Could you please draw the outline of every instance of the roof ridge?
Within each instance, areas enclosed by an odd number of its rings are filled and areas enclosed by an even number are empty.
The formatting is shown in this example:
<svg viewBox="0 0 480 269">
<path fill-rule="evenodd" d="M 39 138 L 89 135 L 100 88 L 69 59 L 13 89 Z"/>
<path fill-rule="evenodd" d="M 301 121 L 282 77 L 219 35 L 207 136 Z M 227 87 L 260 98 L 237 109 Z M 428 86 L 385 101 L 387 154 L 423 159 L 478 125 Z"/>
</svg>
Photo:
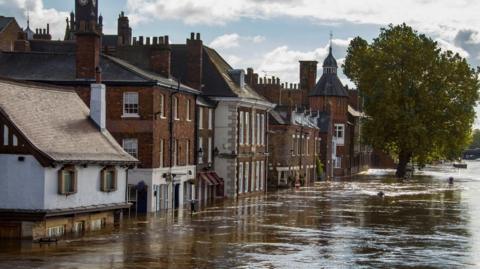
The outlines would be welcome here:
<svg viewBox="0 0 480 269">
<path fill-rule="evenodd" d="M 14 85 L 25 88 L 33 88 L 45 90 L 50 91 L 60 92 L 67 93 L 72 93 L 76 94 L 75 90 L 73 88 L 67 87 L 57 86 L 49 84 L 42 83 L 29 81 L 23 81 L 2 77 L 0 75 L 0 83 L 11 84 L 9 85 Z"/>
</svg>

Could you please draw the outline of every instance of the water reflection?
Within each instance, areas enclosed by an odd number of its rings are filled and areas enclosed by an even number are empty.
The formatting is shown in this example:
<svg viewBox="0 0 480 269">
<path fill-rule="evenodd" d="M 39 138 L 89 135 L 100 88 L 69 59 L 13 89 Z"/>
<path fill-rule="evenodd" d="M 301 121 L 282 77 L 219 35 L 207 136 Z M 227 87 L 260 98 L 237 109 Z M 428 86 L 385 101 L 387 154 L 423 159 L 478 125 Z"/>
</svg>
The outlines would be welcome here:
<svg viewBox="0 0 480 269">
<path fill-rule="evenodd" d="M 465 268 L 479 266 L 480 214 L 480 179 L 474 176 L 480 174 L 480 163 L 470 163 L 470 170 L 461 172 L 445 168 L 423 172 L 413 180 L 401 183 L 387 175 L 375 173 L 356 178 L 352 181 L 318 183 L 315 187 L 280 192 L 267 195 L 220 202 L 205 211 L 192 215 L 188 212 L 173 212 L 151 216 L 138 216 L 128 219 L 116 230 L 91 234 L 81 238 L 73 238 L 54 245 L 38 245 L 25 242 L 0 242 L 0 268 L 244 268 Z M 456 176 L 456 183 L 451 187 L 445 180 L 451 175 Z M 387 195 L 383 198 L 376 195 L 381 190 Z"/>
</svg>

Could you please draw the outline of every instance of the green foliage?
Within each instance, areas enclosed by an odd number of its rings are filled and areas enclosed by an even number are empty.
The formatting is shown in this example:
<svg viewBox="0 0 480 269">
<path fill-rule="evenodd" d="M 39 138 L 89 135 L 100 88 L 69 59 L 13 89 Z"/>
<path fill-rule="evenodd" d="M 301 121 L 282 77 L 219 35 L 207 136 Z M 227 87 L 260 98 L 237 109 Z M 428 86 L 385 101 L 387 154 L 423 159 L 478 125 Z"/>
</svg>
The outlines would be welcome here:
<svg viewBox="0 0 480 269">
<path fill-rule="evenodd" d="M 319 177 L 323 176 L 324 171 L 322 161 L 321 163 L 320 157 L 319 159 L 317 156 L 316 161 L 317 177 Z"/>
<path fill-rule="evenodd" d="M 479 149 L 480 147 L 480 130 L 478 129 L 473 132 L 472 141 L 469 147 L 471 149 Z"/>
<path fill-rule="evenodd" d="M 468 144 L 475 115 L 474 107 L 479 97 L 478 92 L 479 86 L 478 73 L 470 67 L 464 58 L 450 51 L 442 52 L 435 41 L 415 31 L 409 26 L 403 24 L 382 29 L 380 34 L 371 44 L 358 37 L 351 41 L 344 66 L 345 73 L 357 86 L 364 99 L 364 108 L 368 118 L 364 119 L 365 142 L 402 159 L 408 163 L 413 156 L 419 164 L 425 164 L 432 160 L 457 158 Z"/>
</svg>

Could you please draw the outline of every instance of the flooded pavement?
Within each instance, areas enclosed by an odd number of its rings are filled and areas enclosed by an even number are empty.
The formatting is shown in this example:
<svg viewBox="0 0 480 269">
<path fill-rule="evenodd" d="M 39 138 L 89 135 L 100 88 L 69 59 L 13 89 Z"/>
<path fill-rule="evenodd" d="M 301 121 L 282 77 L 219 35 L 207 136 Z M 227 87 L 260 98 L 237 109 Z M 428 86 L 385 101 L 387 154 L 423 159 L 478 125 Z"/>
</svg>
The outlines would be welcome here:
<svg viewBox="0 0 480 269">
<path fill-rule="evenodd" d="M 350 181 L 318 183 L 315 187 L 277 192 L 268 195 L 223 202 L 191 217 L 188 212 L 144 218 L 139 217 L 126 220 L 120 229 L 91 234 L 79 239 L 71 239 L 52 245 L 41 245 L 29 243 L 0 242 L 0 268 L 228 268 L 480 268 L 480 162 L 469 162 L 469 170 L 459 171 L 444 167 L 420 173 L 412 180 L 400 182 L 378 170 Z M 446 182 L 449 176 L 455 176 L 455 183 L 452 187 Z M 384 199 L 376 195 L 380 190 L 385 193 Z"/>
</svg>

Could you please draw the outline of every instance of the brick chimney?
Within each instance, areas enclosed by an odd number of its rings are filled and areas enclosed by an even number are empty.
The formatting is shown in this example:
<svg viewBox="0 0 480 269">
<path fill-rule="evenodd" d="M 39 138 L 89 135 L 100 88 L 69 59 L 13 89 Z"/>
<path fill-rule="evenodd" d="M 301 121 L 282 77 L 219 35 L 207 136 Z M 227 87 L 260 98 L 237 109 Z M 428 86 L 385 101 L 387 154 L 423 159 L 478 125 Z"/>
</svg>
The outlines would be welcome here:
<svg viewBox="0 0 480 269">
<path fill-rule="evenodd" d="M 122 11 L 119 16 L 117 24 L 118 45 L 120 46 L 131 45 L 132 41 L 132 29 L 129 25 L 129 18 L 125 15 L 123 11 Z"/>
<path fill-rule="evenodd" d="M 316 61 L 300 61 L 300 83 L 299 88 L 302 92 L 302 99 L 303 105 L 307 105 L 308 103 L 308 95 L 311 90 L 313 90 L 316 84 L 317 76 L 317 68 L 318 62 Z"/>
<path fill-rule="evenodd" d="M 187 46 L 187 72 L 185 80 L 185 83 L 191 87 L 196 89 L 201 90 L 202 85 L 203 67 L 203 43 L 200 36 L 200 32 L 195 35 L 195 33 L 191 33 L 191 37 L 187 41 L 186 48 Z"/>
<path fill-rule="evenodd" d="M 95 79 L 96 75 L 96 68 L 99 67 L 100 57 L 100 34 L 98 25 L 96 21 L 92 21 L 88 22 L 82 20 L 79 24 L 79 29 L 75 32 L 76 38 L 76 79 Z"/>
<path fill-rule="evenodd" d="M 153 71 L 165 77 L 170 77 L 171 73 L 171 50 L 169 42 L 169 36 L 165 36 L 163 37 L 154 37 L 152 47 L 150 58 L 150 64 Z M 148 39 L 147 44 L 151 41 Z"/>
</svg>

